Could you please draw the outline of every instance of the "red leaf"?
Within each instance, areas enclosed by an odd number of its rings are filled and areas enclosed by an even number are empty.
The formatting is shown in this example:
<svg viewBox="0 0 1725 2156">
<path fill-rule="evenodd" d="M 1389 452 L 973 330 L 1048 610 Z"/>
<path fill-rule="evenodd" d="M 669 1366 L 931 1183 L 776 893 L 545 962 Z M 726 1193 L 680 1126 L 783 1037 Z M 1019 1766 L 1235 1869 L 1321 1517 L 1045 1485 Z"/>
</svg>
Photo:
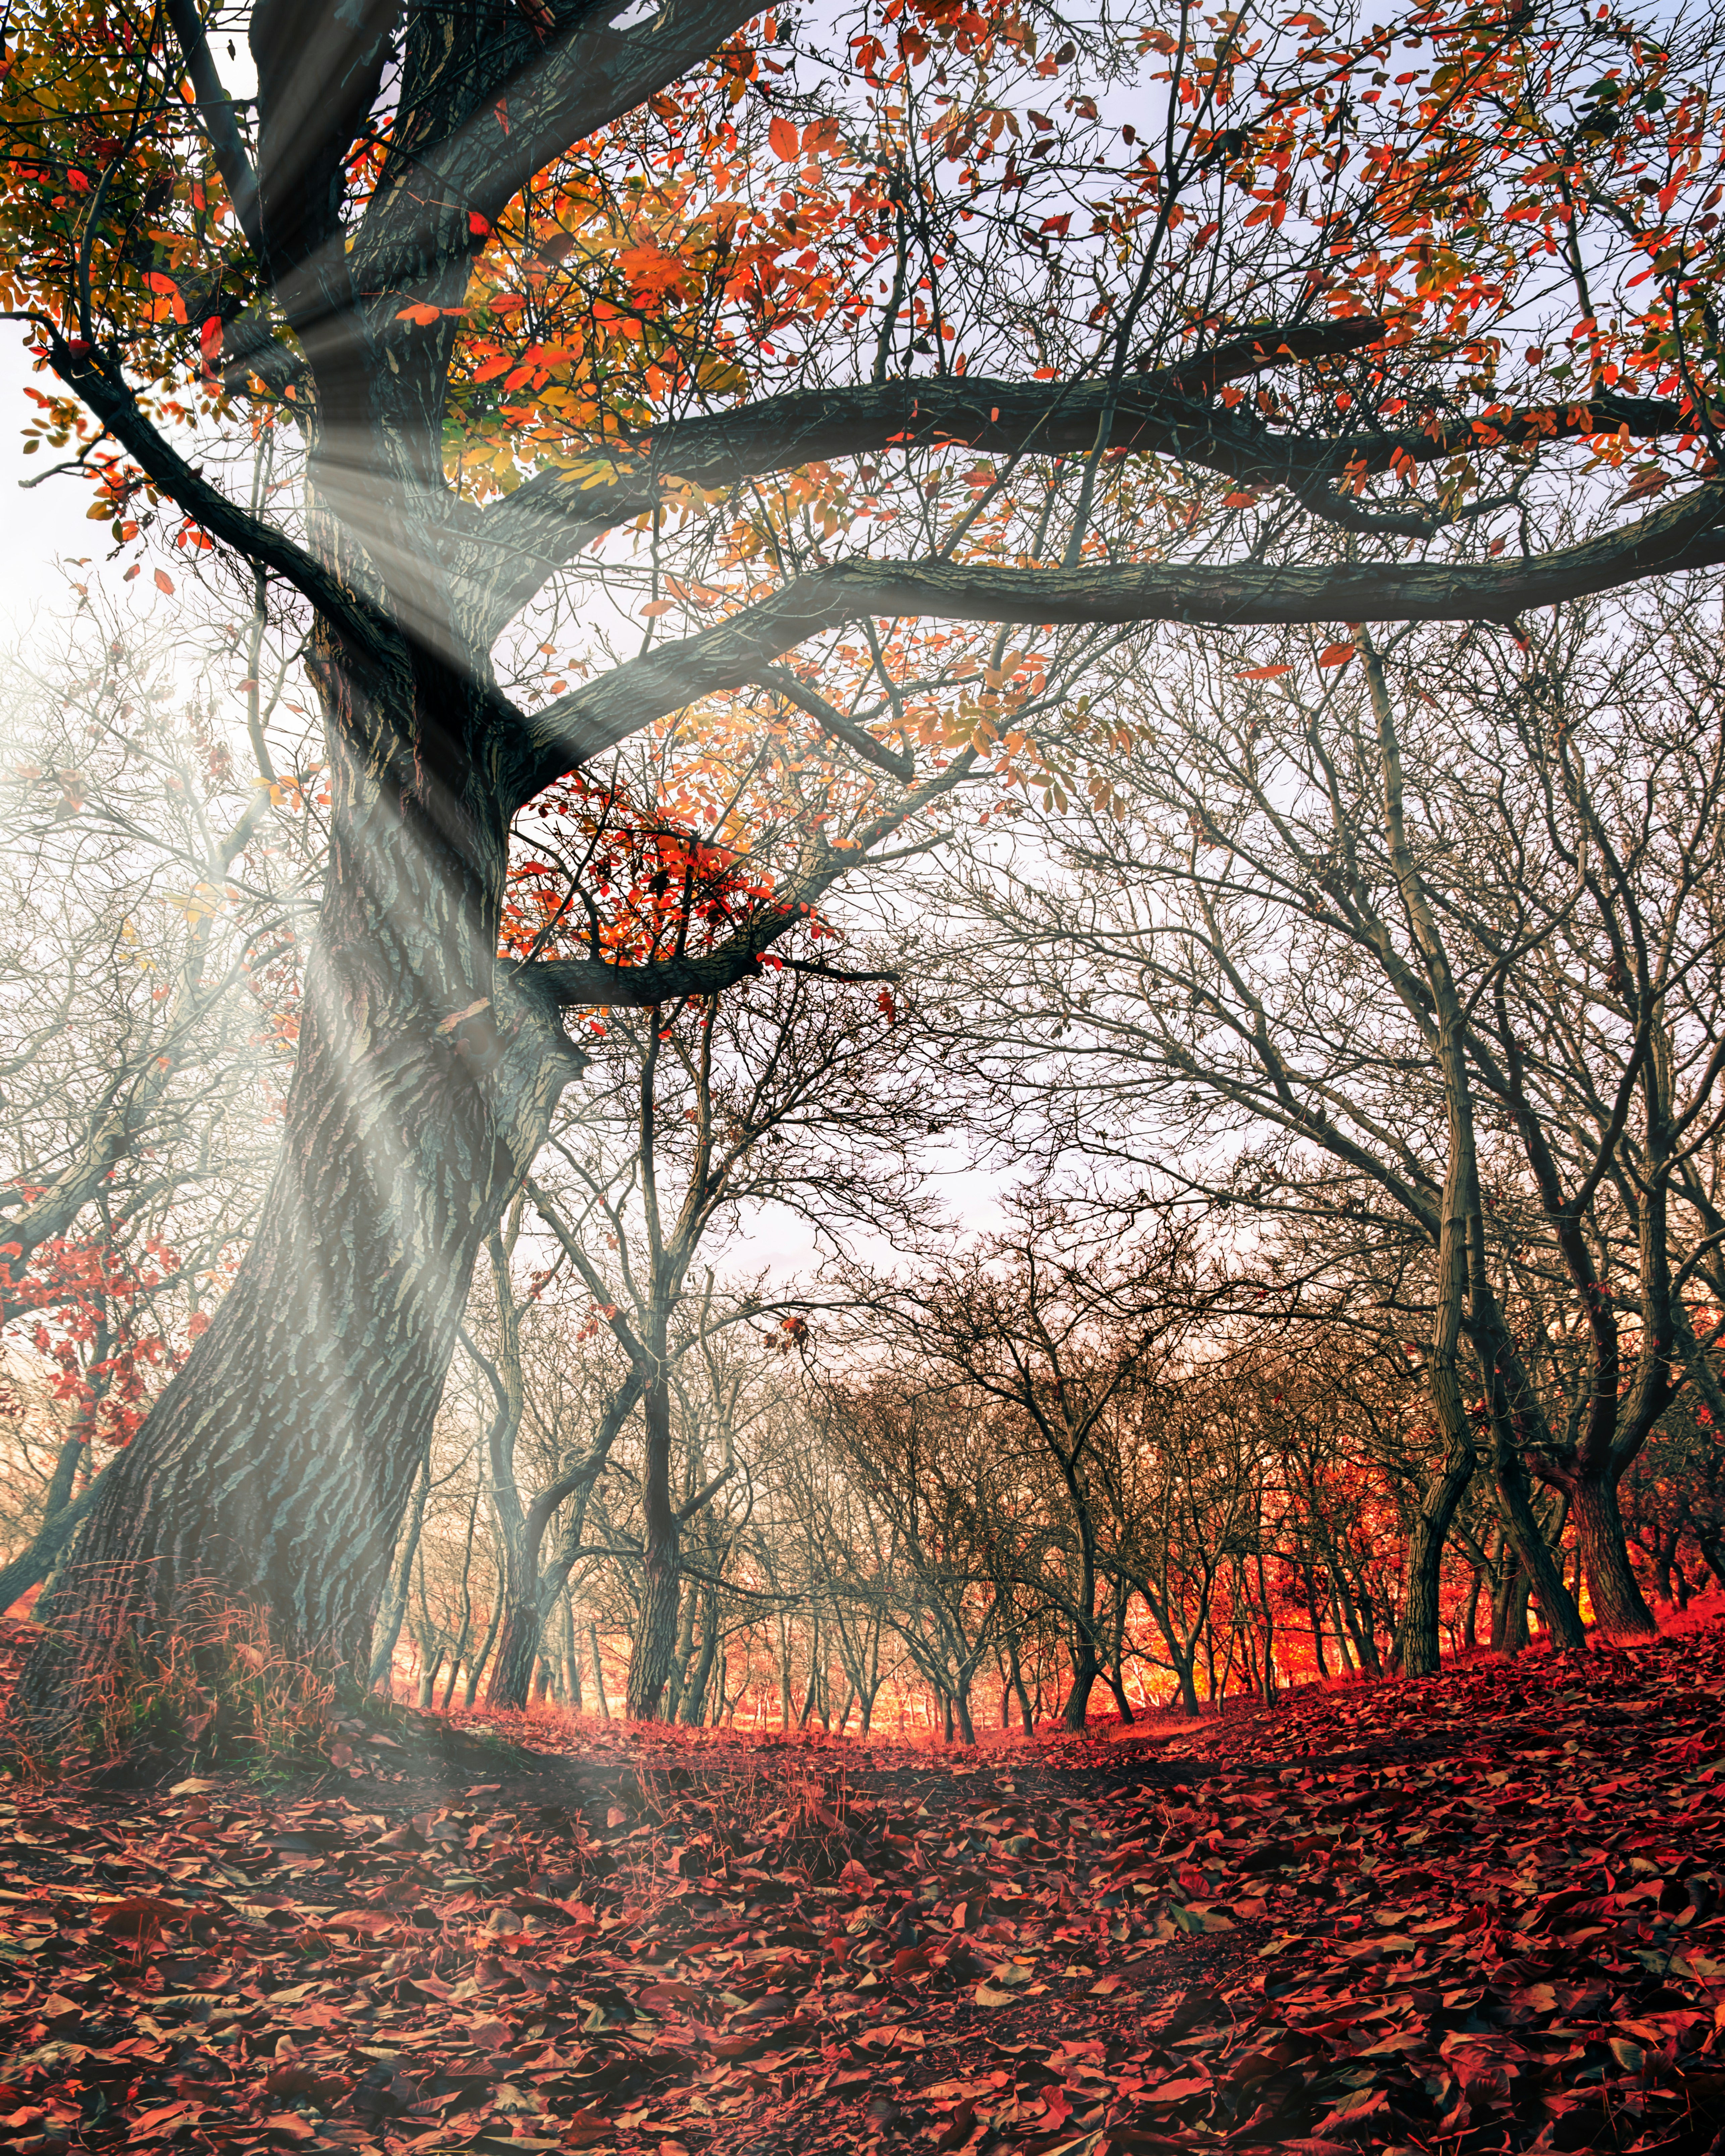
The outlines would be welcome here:
<svg viewBox="0 0 1725 2156">
<path fill-rule="evenodd" d="M 1348 664 L 1356 654 L 1356 647 L 1351 643 L 1337 643 L 1330 645 L 1320 654 L 1317 663 L 1320 667 L 1337 667 Z"/>
<path fill-rule="evenodd" d="M 165 570 L 157 567 L 155 572 L 155 582 L 158 589 L 165 594 L 172 595 L 175 589 L 173 581 Z"/>
</svg>

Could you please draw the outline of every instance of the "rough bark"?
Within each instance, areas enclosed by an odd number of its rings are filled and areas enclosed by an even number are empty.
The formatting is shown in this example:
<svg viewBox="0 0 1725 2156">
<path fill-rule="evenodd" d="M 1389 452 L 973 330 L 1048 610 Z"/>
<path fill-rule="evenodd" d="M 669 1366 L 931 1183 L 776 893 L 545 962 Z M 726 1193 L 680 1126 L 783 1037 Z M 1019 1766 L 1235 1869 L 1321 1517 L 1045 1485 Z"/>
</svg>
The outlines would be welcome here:
<svg viewBox="0 0 1725 2156">
<path fill-rule="evenodd" d="M 642 1471 L 642 1587 L 627 1686 L 627 1710 L 632 1719 L 656 1719 L 675 1654 L 682 1579 L 679 1563 L 680 1522 L 670 1495 L 670 1390 L 662 1373 L 648 1382 L 642 1394 L 645 1436 Z"/>
</svg>

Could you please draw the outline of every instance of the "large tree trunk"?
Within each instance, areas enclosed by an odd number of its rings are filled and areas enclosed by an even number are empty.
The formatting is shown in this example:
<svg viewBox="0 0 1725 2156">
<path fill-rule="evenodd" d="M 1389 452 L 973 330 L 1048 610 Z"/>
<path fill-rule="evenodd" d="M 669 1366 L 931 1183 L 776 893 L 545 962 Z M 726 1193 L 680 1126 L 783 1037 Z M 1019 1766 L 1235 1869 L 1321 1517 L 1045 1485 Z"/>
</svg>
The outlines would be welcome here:
<svg viewBox="0 0 1725 2156">
<path fill-rule="evenodd" d="M 1084 1727 L 1091 1695 L 1101 1669 L 1087 1639 L 1073 1650 L 1074 1676 L 1072 1688 L 1065 1703 L 1062 1717 L 1065 1727 L 1076 1731 Z"/>
<path fill-rule="evenodd" d="M 1426 1491 L 1412 1523 L 1407 1559 L 1404 1606 L 1399 1641 L 1401 1671 L 1405 1676 L 1435 1674 L 1440 1666 L 1440 1603 L 1442 1558 L 1449 1530 L 1476 1467 L 1471 1445 L 1453 1450 Z"/>
<path fill-rule="evenodd" d="M 257 1235 L 208 1328 L 127 1450 L 102 1476 L 95 1506 L 44 1614 L 49 1628 L 20 1684 L 23 1707 L 39 1720 L 72 1715 L 125 1633 L 158 1633 L 188 1590 L 264 1607 L 284 1642 L 361 1669 L 398 1529 L 442 1392 L 477 1251 L 541 1144 L 559 1091 L 581 1065 L 551 1008 L 503 988 L 495 953 L 508 834 L 490 774 L 475 771 L 465 746 L 481 734 L 477 696 L 449 675 L 401 685 L 396 716 L 353 707 L 337 654 L 324 650 L 321 670 L 336 701 L 329 727 L 333 798 L 330 863 L 276 1169 Z"/>
<path fill-rule="evenodd" d="M 1657 1629 L 1632 1569 L 1615 1487 L 1609 1475 L 1577 1473 L 1564 1486 L 1576 1527 L 1584 1577 L 1594 1620 L 1608 1638 L 1624 1642 L 1645 1642 Z"/>
<path fill-rule="evenodd" d="M 535 1659 L 539 1649 L 542 1625 L 536 1593 L 508 1596 L 506 1600 L 501 1632 L 486 1697 L 488 1706 L 523 1708 L 528 1702 Z"/>
</svg>

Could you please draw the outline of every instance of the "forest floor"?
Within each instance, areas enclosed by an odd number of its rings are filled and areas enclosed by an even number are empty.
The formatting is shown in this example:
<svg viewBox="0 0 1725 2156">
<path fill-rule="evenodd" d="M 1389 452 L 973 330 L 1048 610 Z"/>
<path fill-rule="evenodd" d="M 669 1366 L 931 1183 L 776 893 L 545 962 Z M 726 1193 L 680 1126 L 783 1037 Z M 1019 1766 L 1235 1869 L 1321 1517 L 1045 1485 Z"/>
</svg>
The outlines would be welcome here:
<svg viewBox="0 0 1725 2156">
<path fill-rule="evenodd" d="M 1305 1691 L 1271 1710 L 1153 1732 L 1054 1738 L 968 1753 L 850 1741 L 575 1726 L 555 1716 L 402 1718 L 345 1727 L 338 1768 L 271 1791 L 240 1775 L 203 1775 L 151 1790 L 12 1783 L 0 1799 L 0 2147 L 51 2156 L 69 2150 L 534 2152 L 593 2148 L 631 2156 L 794 2156 L 806 2151 L 1147 2156 L 1169 2150 L 1355 2156 L 1366 2150 L 1725 2150 L 1725 1623 L 1715 1620 L 1640 1651 L 1470 1661 L 1435 1678 Z"/>
</svg>

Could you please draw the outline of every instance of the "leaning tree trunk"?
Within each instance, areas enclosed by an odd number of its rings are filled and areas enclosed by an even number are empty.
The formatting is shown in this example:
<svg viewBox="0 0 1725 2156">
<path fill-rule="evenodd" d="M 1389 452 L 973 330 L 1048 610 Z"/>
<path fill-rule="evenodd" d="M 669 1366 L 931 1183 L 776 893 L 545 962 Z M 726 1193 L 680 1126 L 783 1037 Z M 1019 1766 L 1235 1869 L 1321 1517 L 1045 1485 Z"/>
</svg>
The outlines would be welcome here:
<svg viewBox="0 0 1725 2156">
<path fill-rule="evenodd" d="M 687 1726 L 701 1726 L 716 1656 L 719 1629 L 717 1589 L 710 1582 L 704 1587 L 701 1612 L 701 1653 L 682 1705 L 682 1720 Z"/>
<path fill-rule="evenodd" d="M 508 829 L 490 762 L 470 752 L 482 735 L 480 692 L 421 654 L 417 675 L 362 706 L 327 644 L 318 667 L 327 689 L 332 805 L 330 862 L 276 1168 L 258 1233 L 211 1325 L 126 1451 L 102 1476 L 96 1505 L 42 1615 L 48 1630 L 19 1686 L 23 1711 L 43 1721 L 78 1713 L 83 1681 L 97 1677 L 122 1635 L 159 1633 L 188 1594 L 263 1606 L 284 1643 L 361 1667 L 401 1517 L 442 1392 L 477 1251 L 540 1145 L 559 1091 L 582 1065 L 552 1009 L 505 987 L 496 954 Z"/>
</svg>

